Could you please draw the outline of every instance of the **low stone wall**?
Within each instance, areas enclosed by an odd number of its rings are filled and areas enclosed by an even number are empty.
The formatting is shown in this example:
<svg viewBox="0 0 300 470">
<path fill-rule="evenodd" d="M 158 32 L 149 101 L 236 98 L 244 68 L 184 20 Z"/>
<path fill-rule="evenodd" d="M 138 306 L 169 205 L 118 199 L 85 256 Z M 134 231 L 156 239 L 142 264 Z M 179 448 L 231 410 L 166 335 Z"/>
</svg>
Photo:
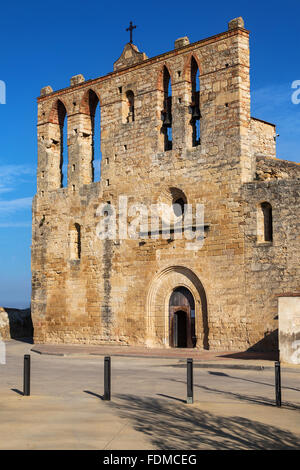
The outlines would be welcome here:
<svg viewBox="0 0 300 470">
<path fill-rule="evenodd" d="M 22 309 L 24 310 L 17 309 L 0 307 L 0 337 L 2 340 L 15 339 L 25 337 L 33 337 L 33 326 L 31 317 L 31 313 L 30 309 Z"/>
<path fill-rule="evenodd" d="M 256 175 L 255 180 L 262 181 L 272 180 L 293 179 L 300 179 L 300 165 L 299 163 L 262 156 L 256 156 Z"/>
<path fill-rule="evenodd" d="M 290 295 L 280 296 L 278 300 L 279 333 L 279 338 L 280 360 L 287 363 L 296 364 L 300 364 L 300 293 L 296 295 Z"/>
</svg>

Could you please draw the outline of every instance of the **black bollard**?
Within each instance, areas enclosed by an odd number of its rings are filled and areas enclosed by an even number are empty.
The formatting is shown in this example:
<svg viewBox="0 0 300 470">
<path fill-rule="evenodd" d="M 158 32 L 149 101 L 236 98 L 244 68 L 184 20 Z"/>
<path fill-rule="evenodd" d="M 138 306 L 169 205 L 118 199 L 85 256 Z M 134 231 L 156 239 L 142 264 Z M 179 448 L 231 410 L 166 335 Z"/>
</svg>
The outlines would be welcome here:
<svg viewBox="0 0 300 470">
<path fill-rule="evenodd" d="M 30 355 L 24 355 L 24 365 L 23 384 L 23 395 L 26 396 L 30 396 Z"/>
<path fill-rule="evenodd" d="M 111 398 L 111 359 L 109 356 L 104 358 L 104 393 L 103 400 L 105 400 L 109 401 Z"/>
<path fill-rule="evenodd" d="M 188 358 L 187 361 L 187 404 L 193 404 L 193 360 L 192 358 Z"/>
<path fill-rule="evenodd" d="M 276 402 L 276 406 L 281 407 L 281 379 L 280 362 L 275 362 L 275 390 Z"/>
</svg>

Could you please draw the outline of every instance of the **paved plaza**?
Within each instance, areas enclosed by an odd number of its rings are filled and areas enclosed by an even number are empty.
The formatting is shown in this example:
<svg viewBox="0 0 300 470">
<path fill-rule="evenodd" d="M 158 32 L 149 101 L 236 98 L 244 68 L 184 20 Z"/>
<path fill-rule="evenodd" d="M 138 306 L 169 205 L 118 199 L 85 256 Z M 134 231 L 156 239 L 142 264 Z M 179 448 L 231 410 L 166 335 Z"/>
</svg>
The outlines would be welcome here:
<svg viewBox="0 0 300 470">
<path fill-rule="evenodd" d="M 220 358 L 211 354 L 194 361 L 194 404 L 186 405 L 186 371 L 184 357 L 143 357 L 139 354 L 112 354 L 112 398 L 110 402 L 103 401 L 103 357 L 82 348 L 72 350 L 62 346 L 40 354 L 30 350 L 39 348 L 27 342 L 13 341 L 6 342 L 6 365 L 0 365 L 0 449 L 91 449 L 122 450 L 153 449 L 157 450 L 236 449 L 300 449 L 300 368 L 282 366 L 282 408 L 275 407 L 274 372 L 273 360 L 250 358 L 246 359 Z M 23 397 L 23 354 L 31 354 L 31 397 Z"/>
</svg>

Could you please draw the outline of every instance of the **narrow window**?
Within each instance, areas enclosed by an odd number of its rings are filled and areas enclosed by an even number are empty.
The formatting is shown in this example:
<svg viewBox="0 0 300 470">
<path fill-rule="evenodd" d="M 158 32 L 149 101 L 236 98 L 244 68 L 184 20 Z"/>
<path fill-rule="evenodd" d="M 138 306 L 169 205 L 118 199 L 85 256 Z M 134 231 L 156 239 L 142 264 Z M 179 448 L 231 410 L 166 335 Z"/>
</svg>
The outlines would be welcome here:
<svg viewBox="0 0 300 470">
<path fill-rule="evenodd" d="M 194 147 L 200 145 L 201 140 L 200 139 L 200 120 L 201 116 L 200 109 L 200 86 L 199 69 L 196 60 L 192 56 L 191 63 L 191 113 L 192 117 L 190 122 L 192 127 L 192 146 Z"/>
<path fill-rule="evenodd" d="M 259 204 L 258 208 L 257 219 L 258 223 L 257 230 L 257 241 L 261 243 L 262 242 L 273 242 L 273 227 L 272 208 L 271 204 L 267 202 L 262 202 L 264 203 Z"/>
<path fill-rule="evenodd" d="M 80 259 L 81 255 L 81 228 L 79 224 L 75 223 L 73 227 L 71 228 L 70 233 L 70 259 L 75 260 L 76 260 Z"/>
<path fill-rule="evenodd" d="M 167 151 L 172 149 L 172 95 L 171 80 L 170 75 L 168 69 L 164 66 L 163 75 L 163 81 L 164 99 L 162 115 L 163 124 L 162 128 L 162 132 L 164 135 L 164 150 Z"/>
<path fill-rule="evenodd" d="M 126 121 L 127 123 L 132 122 L 135 120 L 134 109 L 134 93 L 130 90 L 126 92 L 126 106 L 127 108 L 126 113 L 127 111 Z"/>
<path fill-rule="evenodd" d="M 261 205 L 263 216 L 263 221 L 264 237 L 264 241 L 268 241 L 269 242 L 273 241 L 273 230 L 272 211 L 272 207 L 269 203 L 265 202 L 261 204 Z"/>
</svg>

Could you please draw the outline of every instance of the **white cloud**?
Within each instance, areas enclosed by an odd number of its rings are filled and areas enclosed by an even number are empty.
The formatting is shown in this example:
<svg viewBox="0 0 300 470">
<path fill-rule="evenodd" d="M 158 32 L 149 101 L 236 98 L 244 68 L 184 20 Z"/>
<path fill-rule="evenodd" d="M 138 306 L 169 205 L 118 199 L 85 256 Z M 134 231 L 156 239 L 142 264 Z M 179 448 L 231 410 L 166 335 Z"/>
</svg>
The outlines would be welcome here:
<svg viewBox="0 0 300 470">
<path fill-rule="evenodd" d="M 1 194 L 15 190 L 17 186 L 21 183 L 25 182 L 32 178 L 35 173 L 34 169 L 25 165 L 0 165 L 0 194 Z"/>
<path fill-rule="evenodd" d="M 0 215 L 5 214 L 11 213 L 20 210 L 22 210 L 30 208 L 32 203 L 32 197 L 28 197 L 24 198 L 20 198 L 6 201 L 0 201 Z"/>
<path fill-rule="evenodd" d="M 3 228 L 26 228 L 31 227 L 31 223 L 29 222 L 0 222 L 0 229 Z"/>
<path fill-rule="evenodd" d="M 0 165 L 0 176 L 1 178 L 19 176 L 23 174 L 30 174 L 30 175 L 34 174 L 34 169 L 31 167 L 24 165 Z"/>
<path fill-rule="evenodd" d="M 35 172 L 33 168 L 25 165 L 20 165 L 6 164 L 4 165 L 0 165 L 0 196 L 6 193 L 16 191 L 20 192 L 20 187 L 26 183 L 31 182 Z M 28 212 L 32 204 L 32 197 L 16 197 L 9 200 L 0 199 L 0 228 L 17 227 L 30 227 L 31 223 L 27 220 L 19 221 L 12 220 L 16 212 L 20 213 L 21 211 L 26 212 L 25 218 L 28 219 L 29 212 Z"/>
<path fill-rule="evenodd" d="M 276 106 L 280 106 L 290 104 L 291 100 L 291 84 L 280 84 L 278 85 L 272 85 L 260 88 L 252 91 L 251 94 L 252 100 L 252 104 L 257 110 L 262 109 L 272 111 Z"/>
</svg>

